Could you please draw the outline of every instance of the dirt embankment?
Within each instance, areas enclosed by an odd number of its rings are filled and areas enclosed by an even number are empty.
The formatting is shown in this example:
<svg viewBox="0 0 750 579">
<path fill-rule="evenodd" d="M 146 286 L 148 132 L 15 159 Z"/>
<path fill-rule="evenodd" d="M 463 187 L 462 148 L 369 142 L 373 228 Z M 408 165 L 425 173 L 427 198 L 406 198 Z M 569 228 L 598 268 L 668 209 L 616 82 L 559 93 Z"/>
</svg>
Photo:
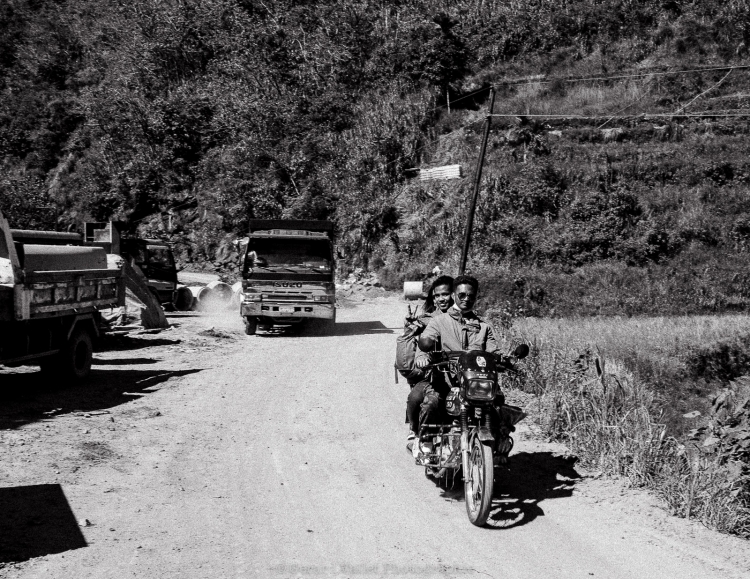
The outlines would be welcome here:
<svg viewBox="0 0 750 579">
<path fill-rule="evenodd" d="M 581 470 L 562 447 L 540 440 L 528 419 L 519 431 L 510 473 L 499 478 L 488 528 L 473 528 L 466 519 L 461 489 L 443 489 L 426 479 L 405 450 L 404 406 L 408 385 L 393 381 L 394 342 L 406 304 L 387 295 L 340 309 L 335 330 L 327 336 L 279 333 L 245 336 L 237 315 L 170 317 L 173 328 L 159 334 L 117 338 L 97 355 L 90 384 L 58 391 L 38 382 L 36 372 L 0 372 L 0 511 L 0 577 L 11 579 L 128 577 L 178 578 L 269 577 L 541 577 L 674 578 L 745 577 L 750 566 L 750 548 L 746 541 L 713 533 L 692 522 L 669 517 L 654 498 L 610 480 L 600 480 Z M 510 400 L 533 410 L 533 400 L 511 392 Z"/>
</svg>

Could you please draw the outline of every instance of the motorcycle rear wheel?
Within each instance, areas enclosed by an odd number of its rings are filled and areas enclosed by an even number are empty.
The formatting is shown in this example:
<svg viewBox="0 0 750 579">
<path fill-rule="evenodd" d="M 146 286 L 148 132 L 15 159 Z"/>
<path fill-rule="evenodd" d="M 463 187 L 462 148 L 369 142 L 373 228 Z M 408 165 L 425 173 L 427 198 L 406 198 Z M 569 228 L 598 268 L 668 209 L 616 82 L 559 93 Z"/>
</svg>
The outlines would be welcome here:
<svg viewBox="0 0 750 579">
<path fill-rule="evenodd" d="M 474 437 L 469 450 L 469 472 L 464 474 L 464 489 L 466 508 L 470 522 L 477 526 L 483 526 L 488 518 L 491 506 L 494 482 L 493 454 L 490 446 L 483 444 L 478 437 Z"/>
</svg>

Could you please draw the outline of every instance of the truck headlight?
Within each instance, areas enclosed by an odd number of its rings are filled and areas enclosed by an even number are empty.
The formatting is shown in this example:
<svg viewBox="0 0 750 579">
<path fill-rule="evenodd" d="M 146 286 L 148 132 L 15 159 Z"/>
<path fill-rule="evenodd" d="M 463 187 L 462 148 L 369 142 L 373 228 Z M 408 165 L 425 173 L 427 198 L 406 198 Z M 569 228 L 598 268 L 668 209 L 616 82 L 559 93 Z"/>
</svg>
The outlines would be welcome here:
<svg viewBox="0 0 750 579">
<path fill-rule="evenodd" d="M 491 380 L 471 379 L 467 381 L 466 390 L 466 397 L 475 400 L 490 401 L 494 399 L 494 382 Z"/>
<path fill-rule="evenodd" d="M 314 296 L 313 297 L 313 301 L 318 302 L 329 302 L 331 298 L 327 295 L 316 295 Z"/>
<path fill-rule="evenodd" d="M 243 293 L 244 301 L 251 302 L 258 302 L 262 301 L 262 294 L 257 291 L 250 288 L 246 288 Z"/>
</svg>

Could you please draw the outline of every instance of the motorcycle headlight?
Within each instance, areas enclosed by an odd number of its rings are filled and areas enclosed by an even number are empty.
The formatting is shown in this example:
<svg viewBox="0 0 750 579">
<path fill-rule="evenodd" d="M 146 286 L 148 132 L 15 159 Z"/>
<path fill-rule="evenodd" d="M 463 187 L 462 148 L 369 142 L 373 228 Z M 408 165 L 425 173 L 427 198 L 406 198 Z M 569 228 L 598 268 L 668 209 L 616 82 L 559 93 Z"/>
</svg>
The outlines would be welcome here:
<svg viewBox="0 0 750 579">
<path fill-rule="evenodd" d="M 474 379 L 469 379 L 466 386 L 466 397 L 473 400 L 490 401 L 494 399 L 494 384 L 492 380 Z"/>
</svg>

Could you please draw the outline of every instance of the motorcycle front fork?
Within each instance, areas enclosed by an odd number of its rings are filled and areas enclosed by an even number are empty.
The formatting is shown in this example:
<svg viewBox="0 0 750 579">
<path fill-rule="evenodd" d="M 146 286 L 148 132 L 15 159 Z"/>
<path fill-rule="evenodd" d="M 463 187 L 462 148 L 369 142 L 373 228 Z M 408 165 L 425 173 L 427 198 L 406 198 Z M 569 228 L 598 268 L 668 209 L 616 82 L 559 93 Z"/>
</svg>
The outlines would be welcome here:
<svg viewBox="0 0 750 579">
<path fill-rule="evenodd" d="M 462 407 L 460 416 L 461 428 L 461 433 L 460 446 L 462 457 L 463 472 L 465 477 L 471 477 L 469 467 L 470 441 L 470 434 L 468 422 L 468 411 L 466 407 Z M 475 430 L 479 430 L 473 436 L 479 436 L 484 445 L 488 437 L 492 437 L 491 420 L 490 412 L 483 408 L 479 421 L 480 426 Z M 510 441 L 510 447 L 506 449 L 508 453 L 512 447 L 512 438 L 508 437 Z M 499 441 L 493 439 L 493 448 L 497 445 Z M 505 447 L 501 450 L 505 451 Z"/>
<path fill-rule="evenodd" d="M 470 477 L 469 460 L 469 436 L 468 421 L 467 408 L 462 405 L 460 414 L 461 432 L 460 444 L 461 449 L 463 473 L 464 478 Z"/>
</svg>

